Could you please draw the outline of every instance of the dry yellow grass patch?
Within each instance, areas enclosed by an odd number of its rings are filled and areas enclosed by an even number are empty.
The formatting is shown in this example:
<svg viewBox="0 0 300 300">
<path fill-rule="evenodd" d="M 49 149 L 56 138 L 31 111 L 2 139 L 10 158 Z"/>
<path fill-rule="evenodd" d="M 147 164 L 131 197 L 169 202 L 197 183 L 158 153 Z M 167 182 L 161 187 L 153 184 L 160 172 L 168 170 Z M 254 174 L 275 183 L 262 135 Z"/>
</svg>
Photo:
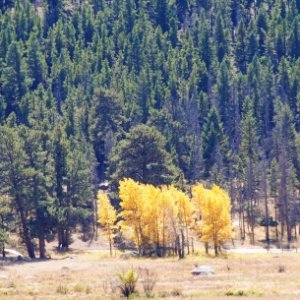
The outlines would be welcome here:
<svg viewBox="0 0 300 300">
<path fill-rule="evenodd" d="M 132 266 L 137 270 L 141 268 L 147 268 L 157 274 L 157 283 L 154 288 L 153 293 L 156 299 L 238 299 L 247 297 L 253 299 L 300 299 L 300 255 L 296 253 L 272 254 L 252 254 L 242 255 L 232 254 L 227 257 L 213 258 L 199 254 L 180 261 L 176 258 L 156 259 L 146 259 L 142 258 L 125 260 L 118 258 L 111 258 L 104 252 L 93 252 L 70 257 L 62 257 L 48 261 L 27 263 L 5 266 L 0 273 L 7 276 L 7 279 L 0 279 L 0 299 L 6 300 L 11 299 L 92 299 L 118 299 L 119 292 L 117 286 L 117 280 L 116 273 L 120 270 L 125 270 Z M 216 274 L 211 276 L 194 276 L 190 273 L 195 264 L 211 265 L 214 269 Z M 138 294 L 137 299 L 145 298 L 141 279 L 137 286 Z M 284 268 L 279 272 L 280 266 Z"/>
</svg>

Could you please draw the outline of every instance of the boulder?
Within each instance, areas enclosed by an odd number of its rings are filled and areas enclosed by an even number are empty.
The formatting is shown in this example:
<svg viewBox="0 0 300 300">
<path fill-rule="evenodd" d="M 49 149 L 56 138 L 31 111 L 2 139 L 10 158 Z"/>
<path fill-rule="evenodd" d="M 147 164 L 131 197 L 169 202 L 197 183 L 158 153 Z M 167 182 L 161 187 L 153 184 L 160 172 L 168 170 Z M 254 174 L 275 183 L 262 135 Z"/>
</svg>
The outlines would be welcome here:
<svg viewBox="0 0 300 300">
<path fill-rule="evenodd" d="M 214 271 L 212 267 L 207 265 L 203 265 L 201 266 L 197 266 L 192 270 L 192 274 L 195 275 L 210 275 L 214 274 Z"/>
</svg>

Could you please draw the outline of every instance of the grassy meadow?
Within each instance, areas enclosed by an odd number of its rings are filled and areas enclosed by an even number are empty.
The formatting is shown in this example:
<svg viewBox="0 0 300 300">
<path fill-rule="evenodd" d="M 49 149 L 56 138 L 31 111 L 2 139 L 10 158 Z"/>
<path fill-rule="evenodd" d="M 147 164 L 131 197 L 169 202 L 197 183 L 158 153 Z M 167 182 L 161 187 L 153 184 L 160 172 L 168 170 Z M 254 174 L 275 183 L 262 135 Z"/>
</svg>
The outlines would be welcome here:
<svg viewBox="0 0 300 300">
<path fill-rule="evenodd" d="M 253 299 L 300 299 L 300 257 L 299 253 L 261 254 L 230 254 L 216 258 L 207 256 L 200 252 L 181 260 L 172 257 L 163 259 L 155 259 L 135 258 L 123 259 L 117 252 L 116 257 L 110 258 L 107 251 L 80 253 L 64 256 L 53 256 L 52 260 L 20 263 L 2 266 L 0 272 L 0 299 L 6 300 L 11 299 L 96 299 L 120 299 L 117 273 L 133 267 L 139 275 L 139 279 L 137 283 L 137 292 L 131 299 L 242 299 L 246 298 Z M 201 265 L 211 265 L 216 274 L 207 276 L 192 276 L 191 271 L 196 264 Z M 147 282 L 143 274 L 146 268 L 152 273 L 150 280 L 154 279 L 156 283 L 151 293 L 145 294 L 144 287 Z"/>
</svg>

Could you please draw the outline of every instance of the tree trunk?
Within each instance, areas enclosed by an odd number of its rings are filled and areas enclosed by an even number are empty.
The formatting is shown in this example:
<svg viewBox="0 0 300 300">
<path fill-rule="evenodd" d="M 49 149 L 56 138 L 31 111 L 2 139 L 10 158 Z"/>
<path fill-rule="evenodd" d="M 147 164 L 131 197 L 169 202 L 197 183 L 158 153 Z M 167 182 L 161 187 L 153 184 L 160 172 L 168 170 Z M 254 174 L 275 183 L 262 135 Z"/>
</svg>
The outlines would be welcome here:
<svg viewBox="0 0 300 300">
<path fill-rule="evenodd" d="M 45 241 L 45 240 L 44 236 L 40 236 L 39 239 L 39 255 L 41 259 L 45 259 L 46 257 Z"/>
<path fill-rule="evenodd" d="M 62 242 L 62 249 L 65 251 L 67 251 L 69 247 L 69 234 L 68 229 L 64 229 L 63 231 Z"/>
<path fill-rule="evenodd" d="M 250 199 L 250 219 L 251 217 L 250 226 L 251 231 L 250 234 L 250 242 L 253 246 L 255 244 L 255 240 L 254 227 L 255 220 L 254 219 L 255 217 L 254 216 L 253 199 Z"/>
<path fill-rule="evenodd" d="M 209 252 L 209 246 L 207 242 L 204 243 L 205 248 L 205 252 L 208 256 Z"/>
<path fill-rule="evenodd" d="M 112 257 L 112 242 L 110 237 L 109 241 L 110 253 L 110 257 Z"/>
<path fill-rule="evenodd" d="M 189 239 L 188 227 L 186 224 L 186 239 L 188 255 L 190 254 L 190 250 Z"/>
<path fill-rule="evenodd" d="M 275 194 L 274 198 L 275 204 L 275 222 L 277 222 L 277 224 L 275 230 L 276 241 L 278 241 L 279 237 L 278 228 L 278 221 L 279 223 L 278 216 L 278 204 L 277 197 Z"/>
<path fill-rule="evenodd" d="M 110 257 L 112 257 L 112 241 L 110 229 L 109 228 L 108 235 L 109 241 L 110 253 Z"/>
<path fill-rule="evenodd" d="M 219 248 L 218 246 L 215 242 L 214 245 L 215 256 L 218 256 L 219 254 L 219 250 L 218 252 Z"/>
<path fill-rule="evenodd" d="M 267 178 L 266 169 L 267 167 L 265 163 L 263 165 L 263 184 L 265 208 L 266 227 L 265 238 L 269 249 L 270 244 L 269 229 L 269 214 L 268 203 L 267 186 Z"/>
<path fill-rule="evenodd" d="M 194 240 L 192 236 L 191 238 L 191 244 L 192 252 L 194 255 Z"/>
<path fill-rule="evenodd" d="M 20 199 L 16 198 L 16 202 L 19 212 L 21 221 L 22 229 L 22 235 L 27 249 L 28 255 L 30 258 L 34 259 L 35 257 L 34 246 L 31 240 L 29 232 L 29 228 L 28 228 L 26 219 L 23 207 L 22 207 Z"/>
<path fill-rule="evenodd" d="M 183 259 L 185 256 L 185 239 L 183 229 L 181 229 L 181 257 L 179 258 Z"/>
<path fill-rule="evenodd" d="M 58 230 L 58 250 L 61 250 L 62 246 L 62 230 L 60 227 Z"/>
</svg>

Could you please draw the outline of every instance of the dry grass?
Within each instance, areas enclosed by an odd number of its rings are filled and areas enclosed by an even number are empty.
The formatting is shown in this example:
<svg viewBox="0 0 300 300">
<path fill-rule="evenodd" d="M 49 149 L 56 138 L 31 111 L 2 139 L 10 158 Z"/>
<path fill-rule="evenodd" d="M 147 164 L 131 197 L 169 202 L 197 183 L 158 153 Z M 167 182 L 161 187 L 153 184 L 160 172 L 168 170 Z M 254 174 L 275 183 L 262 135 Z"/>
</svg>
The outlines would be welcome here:
<svg viewBox="0 0 300 300">
<path fill-rule="evenodd" d="M 156 259 L 133 259 L 125 260 L 118 258 L 110 258 L 103 252 L 82 254 L 71 258 L 61 257 L 48 261 L 35 262 L 6 266 L 0 271 L 0 275 L 6 275 L 8 279 L 0 279 L 0 299 L 23 299 L 73 299 L 118 299 L 119 292 L 117 287 L 116 274 L 118 270 L 125 270 L 132 266 L 137 269 L 146 268 L 157 274 L 157 282 L 153 291 L 154 299 L 237 299 L 241 298 L 262 299 L 300 299 L 300 256 L 296 253 L 286 253 L 277 255 L 271 254 L 233 255 L 217 258 L 209 257 L 199 254 L 180 261 L 176 258 Z M 216 274 L 211 276 L 192 276 L 191 271 L 195 264 L 210 264 L 214 269 Z M 138 282 L 138 294 L 137 299 L 145 299 L 142 282 Z M 278 272 L 280 266 L 284 266 L 285 272 Z"/>
</svg>

